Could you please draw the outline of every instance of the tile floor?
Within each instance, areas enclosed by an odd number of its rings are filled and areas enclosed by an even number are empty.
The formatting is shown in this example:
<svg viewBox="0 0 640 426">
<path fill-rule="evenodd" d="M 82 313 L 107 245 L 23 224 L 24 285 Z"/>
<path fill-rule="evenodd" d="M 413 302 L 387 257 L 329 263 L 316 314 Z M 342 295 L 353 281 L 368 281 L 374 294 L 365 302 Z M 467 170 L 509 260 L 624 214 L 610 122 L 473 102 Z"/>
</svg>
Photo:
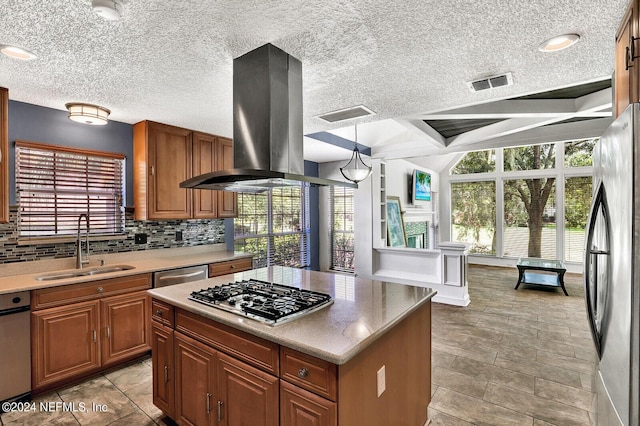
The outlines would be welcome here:
<svg viewBox="0 0 640 426">
<path fill-rule="evenodd" d="M 433 425 L 524 425 L 547 426 L 589 425 L 593 417 L 594 396 L 591 390 L 591 376 L 595 358 L 585 314 L 580 275 L 567 275 L 568 298 L 559 290 L 539 290 L 529 286 L 514 291 L 517 269 L 470 266 L 469 281 L 471 304 L 465 308 L 433 304 L 432 346 L 433 350 L 432 398 L 430 414 Z M 0 416 L 0 425 L 15 425 L 174 425 L 152 403 L 151 360 L 147 358 L 90 379 L 80 384 L 46 394 L 36 399 L 36 413 L 8 413 Z M 84 402 L 86 411 L 69 412 L 55 407 L 55 403 L 74 403 L 77 408 Z M 93 403 L 106 406 L 106 412 L 95 411 Z M 40 409 L 40 402 L 49 403 L 50 413 Z"/>
<path fill-rule="evenodd" d="M 35 426 L 48 425 L 81 425 L 100 426 L 104 425 L 143 426 L 161 425 L 174 426 L 174 423 L 152 404 L 152 383 L 151 358 L 145 359 L 131 363 L 122 368 L 99 375 L 77 385 L 61 389 L 56 392 L 44 394 L 33 401 L 36 405 L 34 411 L 5 413 L 0 416 L 0 424 L 4 426 L 13 425 Z"/>
<path fill-rule="evenodd" d="M 466 309 L 434 303 L 432 314 L 432 401 L 430 405 L 430 417 L 434 425 L 550 425 L 564 426 L 593 424 L 595 400 L 591 385 L 596 358 L 585 313 L 581 275 L 569 274 L 565 276 L 568 298 L 558 289 L 543 289 L 527 286 L 514 290 L 518 270 L 501 268 L 471 266 L 469 270 L 469 290 L 471 303 Z"/>
</svg>

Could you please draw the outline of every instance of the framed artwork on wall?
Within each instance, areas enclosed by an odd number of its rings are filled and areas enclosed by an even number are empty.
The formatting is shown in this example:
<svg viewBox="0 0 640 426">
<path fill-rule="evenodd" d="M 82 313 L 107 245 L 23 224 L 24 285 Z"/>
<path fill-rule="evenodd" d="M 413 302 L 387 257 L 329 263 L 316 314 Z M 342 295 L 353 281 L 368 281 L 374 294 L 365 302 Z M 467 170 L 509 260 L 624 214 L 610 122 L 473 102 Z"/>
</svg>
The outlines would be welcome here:
<svg viewBox="0 0 640 426">
<path fill-rule="evenodd" d="M 387 218 L 387 229 L 388 245 L 392 247 L 406 247 L 406 237 L 404 224 L 402 215 L 402 211 L 399 197 L 388 196 L 386 200 Z"/>
</svg>

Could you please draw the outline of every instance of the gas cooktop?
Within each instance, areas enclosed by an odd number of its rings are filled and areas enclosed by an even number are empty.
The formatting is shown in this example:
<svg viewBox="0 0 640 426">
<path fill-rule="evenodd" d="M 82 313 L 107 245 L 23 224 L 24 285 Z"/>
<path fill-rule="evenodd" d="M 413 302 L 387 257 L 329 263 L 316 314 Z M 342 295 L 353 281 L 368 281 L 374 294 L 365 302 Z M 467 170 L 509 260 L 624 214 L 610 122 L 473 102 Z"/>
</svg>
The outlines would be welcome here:
<svg viewBox="0 0 640 426">
<path fill-rule="evenodd" d="M 271 283 L 253 279 L 208 288 L 192 292 L 188 299 L 272 325 L 278 325 L 317 310 L 334 302 L 330 295 L 322 293 L 279 284 Z"/>
</svg>

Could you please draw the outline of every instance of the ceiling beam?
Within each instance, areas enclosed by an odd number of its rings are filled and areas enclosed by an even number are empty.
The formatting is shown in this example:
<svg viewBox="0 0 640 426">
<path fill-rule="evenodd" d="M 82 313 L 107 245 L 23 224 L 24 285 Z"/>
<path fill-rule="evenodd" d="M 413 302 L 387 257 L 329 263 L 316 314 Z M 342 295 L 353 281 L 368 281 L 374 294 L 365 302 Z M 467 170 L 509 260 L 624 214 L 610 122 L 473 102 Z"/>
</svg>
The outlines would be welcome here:
<svg viewBox="0 0 640 426">
<path fill-rule="evenodd" d="M 418 119 L 395 119 L 396 122 L 404 127 L 411 135 L 419 137 L 423 143 L 431 145 L 438 148 L 442 148 L 446 146 L 446 139 L 440 133 L 423 121 Z"/>
<path fill-rule="evenodd" d="M 612 88 L 608 88 L 574 99 L 522 99 L 506 100 L 460 108 L 440 113 L 411 116 L 412 120 L 447 120 L 470 119 L 497 119 L 545 117 L 553 117 L 562 114 L 569 114 L 580 117 L 606 117 L 611 115 L 610 110 L 612 103 Z M 597 105 L 597 109 L 591 108 Z"/>
</svg>

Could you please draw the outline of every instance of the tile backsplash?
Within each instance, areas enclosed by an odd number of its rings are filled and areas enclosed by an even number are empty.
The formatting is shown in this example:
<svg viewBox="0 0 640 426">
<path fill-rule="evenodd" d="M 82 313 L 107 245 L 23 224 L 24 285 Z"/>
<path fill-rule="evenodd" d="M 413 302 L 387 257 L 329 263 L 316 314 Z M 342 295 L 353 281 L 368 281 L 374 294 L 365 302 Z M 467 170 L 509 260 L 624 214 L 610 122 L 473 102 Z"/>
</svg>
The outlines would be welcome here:
<svg viewBox="0 0 640 426">
<path fill-rule="evenodd" d="M 207 245 L 224 243 L 225 237 L 224 220 L 220 219 L 167 220 L 159 221 L 137 221 L 133 219 L 133 212 L 127 210 L 125 220 L 125 230 L 126 238 L 122 239 L 90 242 L 90 254 L 102 254 L 155 249 Z M 16 208 L 12 206 L 10 210 L 10 222 L 6 224 L 0 224 L 0 264 L 47 259 L 55 259 L 75 256 L 76 242 L 53 243 L 26 245 L 18 245 L 17 212 Z M 141 233 L 147 234 L 147 244 L 135 244 L 133 235 Z M 182 232 L 182 241 L 176 241 L 176 232 Z"/>
</svg>

